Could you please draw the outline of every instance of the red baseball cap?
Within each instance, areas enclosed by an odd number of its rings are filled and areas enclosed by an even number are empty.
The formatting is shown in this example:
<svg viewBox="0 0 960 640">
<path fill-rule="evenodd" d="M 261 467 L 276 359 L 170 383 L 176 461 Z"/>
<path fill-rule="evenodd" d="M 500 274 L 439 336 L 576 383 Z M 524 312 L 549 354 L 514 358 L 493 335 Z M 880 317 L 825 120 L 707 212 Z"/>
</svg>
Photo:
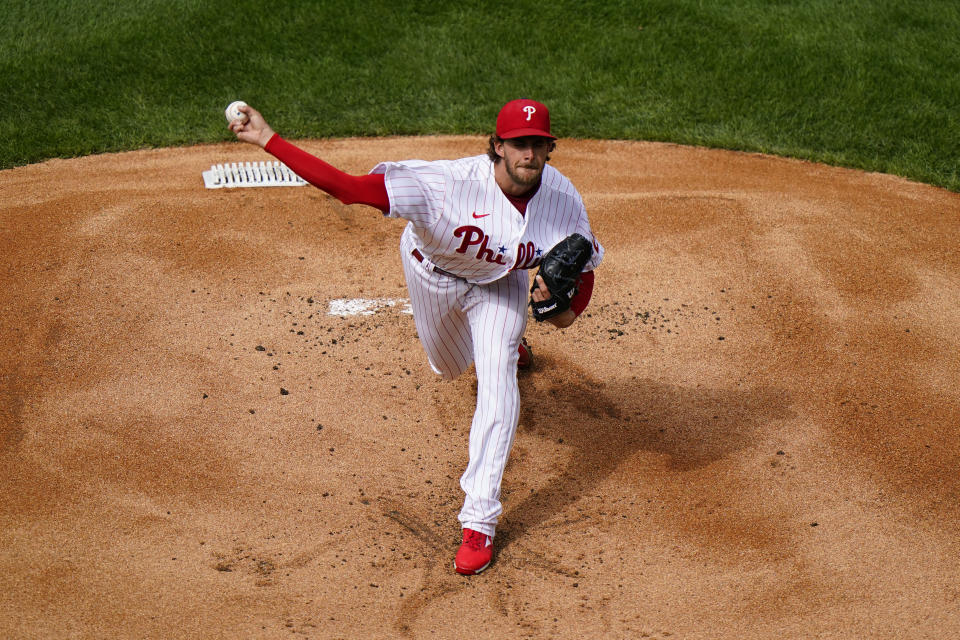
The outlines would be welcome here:
<svg viewBox="0 0 960 640">
<path fill-rule="evenodd" d="M 503 106 L 498 115 L 496 126 L 496 135 L 503 139 L 507 139 L 528 136 L 539 136 L 556 139 L 550 132 L 550 118 L 548 108 L 541 103 L 530 99 L 515 99 Z"/>
</svg>

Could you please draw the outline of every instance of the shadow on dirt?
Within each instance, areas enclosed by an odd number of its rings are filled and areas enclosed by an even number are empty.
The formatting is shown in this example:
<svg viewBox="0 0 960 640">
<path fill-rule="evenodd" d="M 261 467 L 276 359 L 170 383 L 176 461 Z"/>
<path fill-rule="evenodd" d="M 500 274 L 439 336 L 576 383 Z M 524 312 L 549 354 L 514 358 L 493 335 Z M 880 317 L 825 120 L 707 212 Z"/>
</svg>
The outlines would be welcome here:
<svg viewBox="0 0 960 640">
<path fill-rule="evenodd" d="M 519 434 L 530 433 L 562 443 L 573 450 L 566 463 L 544 486 L 517 503 L 510 505 L 497 535 L 503 550 L 526 533 L 549 521 L 585 495 L 592 495 L 608 475 L 638 453 L 645 452 L 660 455 L 659 468 L 674 472 L 695 471 L 752 445 L 769 422 L 792 417 L 790 394 L 785 389 L 757 387 L 740 390 L 683 387 L 650 380 L 596 381 L 570 363 L 551 363 L 540 360 L 538 375 L 521 378 L 522 409 Z"/>
</svg>

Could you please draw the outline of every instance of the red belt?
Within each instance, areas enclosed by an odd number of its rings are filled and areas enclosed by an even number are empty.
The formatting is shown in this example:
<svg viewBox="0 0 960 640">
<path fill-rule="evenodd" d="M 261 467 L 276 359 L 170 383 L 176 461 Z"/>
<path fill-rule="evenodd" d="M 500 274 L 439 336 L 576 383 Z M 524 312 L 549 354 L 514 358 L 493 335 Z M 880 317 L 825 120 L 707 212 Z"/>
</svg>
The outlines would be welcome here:
<svg viewBox="0 0 960 640">
<path fill-rule="evenodd" d="M 437 273 L 450 277 L 459 278 L 457 275 L 443 269 L 435 265 L 432 265 L 432 270 Z M 425 258 L 419 250 L 415 248 L 411 252 L 413 257 L 419 262 L 424 262 Z"/>
</svg>

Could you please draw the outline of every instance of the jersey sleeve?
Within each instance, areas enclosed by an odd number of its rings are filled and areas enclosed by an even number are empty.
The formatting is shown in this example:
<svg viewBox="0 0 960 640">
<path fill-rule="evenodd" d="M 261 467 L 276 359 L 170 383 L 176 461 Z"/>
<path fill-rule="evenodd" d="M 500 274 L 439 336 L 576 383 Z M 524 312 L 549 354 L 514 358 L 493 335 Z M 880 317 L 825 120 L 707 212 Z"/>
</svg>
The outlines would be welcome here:
<svg viewBox="0 0 960 640">
<path fill-rule="evenodd" d="M 546 238 L 550 239 L 554 244 L 571 234 L 578 233 L 588 239 L 592 244 L 593 252 L 583 271 L 592 271 L 603 261 L 604 249 L 591 228 L 585 205 L 579 192 L 571 182 L 548 164 L 545 170 L 543 180 L 548 189 L 544 191 L 541 206 L 549 210 L 550 214 L 541 217 L 546 222 L 538 222 L 541 228 L 539 232 Z"/>
<path fill-rule="evenodd" d="M 401 163 L 389 162 L 379 163 L 370 174 L 383 174 L 390 207 L 385 216 L 406 219 L 416 227 L 427 228 L 435 224 L 443 212 L 446 179 L 442 168 L 435 163 L 429 163 L 421 161 L 406 161 Z"/>
<path fill-rule="evenodd" d="M 593 248 L 593 252 L 590 259 L 584 267 L 584 271 L 593 271 L 602 261 L 604 254 L 604 249 L 593 232 L 585 209 L 581 202 L 581 214 L 577 224 L 577 233 L 579 233 L 591 241 Z"/>
</svg>

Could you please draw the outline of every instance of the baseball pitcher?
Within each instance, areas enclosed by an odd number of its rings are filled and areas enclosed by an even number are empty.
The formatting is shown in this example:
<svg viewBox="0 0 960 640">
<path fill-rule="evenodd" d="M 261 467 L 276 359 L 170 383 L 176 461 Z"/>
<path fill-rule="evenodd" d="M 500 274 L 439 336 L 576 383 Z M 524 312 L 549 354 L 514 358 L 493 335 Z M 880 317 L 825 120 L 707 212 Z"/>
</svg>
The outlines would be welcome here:
<svg viewBox="0 0 960 640">
<path fill-rule="evenodd" d="M 483 571 L 492 562 L 494 533 L 501 511 L 500 486 L 519 420 L 518 368 L 531 367 L 533 354 L 523 338 L 530 305 L 534 318 L 564 328 L 572 324 L 588 304 L 594 284 L 593 270 L 599 265 L 605 252 L 593 234 L 581 196 L 569 180 L 546 162 L 556 146 L 547 107 L 531 99 L 510 100 L 500 111 L 486 154 L 456 160 L 383 162 L 365 176 L 349 176 L 278 136 L 258 111 L 246 105 L 238 107 L 242 115 L 228 125 L 240 140 L 262 147 L 307 181 L 344 202 L 373 205 L 388 216 L 407 220 L 400 242 L 401 256 L 416 328 L 432 369 L 445 378 L 454 379 L 474 362 L 478 381 L 477 402 L 469 437 L 469 463 L 459 482 L 466 496 L 459 517 L 463 539 L 454 561 L 456 571 L 467 576 Z M 529 270 L 538 269 L 531 288 Z"/>
</svg>

